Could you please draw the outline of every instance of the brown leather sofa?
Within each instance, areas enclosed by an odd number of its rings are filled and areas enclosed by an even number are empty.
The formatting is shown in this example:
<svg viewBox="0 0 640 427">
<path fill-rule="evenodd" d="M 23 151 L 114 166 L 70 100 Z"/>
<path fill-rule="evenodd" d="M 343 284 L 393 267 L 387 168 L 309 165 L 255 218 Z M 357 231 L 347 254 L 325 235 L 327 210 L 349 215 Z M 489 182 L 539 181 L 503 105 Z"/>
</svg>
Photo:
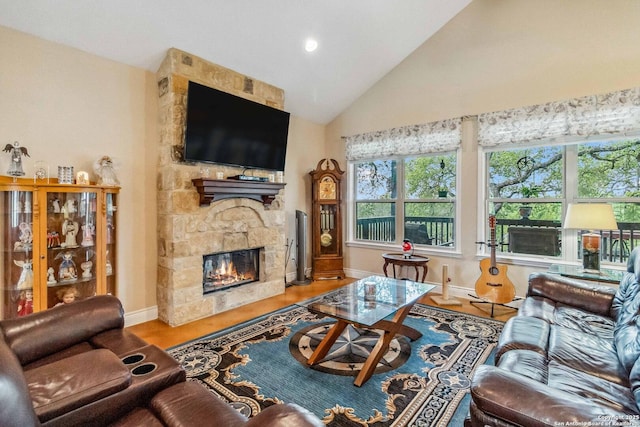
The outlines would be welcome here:
<svg viewBox="0 0 640 427">
<path fill-rule="evenodd" d="M 206 425 L 230 427 L 243 426 L 269 426 L 273 427 L 318 426 L 323 425 L 317 418 L 304 409 L 294 405 L 275 405 L 248 419 L 197 383 L 187 382 L 184 370 L 163 350 L 124 330 L 124 312 L 118 299 L 112 296 L 97 296 L 78 302 L 64 305 L 16 319 L 0 321 L 0 427 L 55 426 L 195 426 Z"/>
<path fill-rule="evenodd" d="M 632 253 L 624 276 L 618 288 L 590 284 L 547 273 L 537 273 L 530 276 L 527 296 L 517 315 L 506 323 L 497 345 L 495 366 L 481 366 L 473 376 L 471 390 L 470 418 L 465 423 L 469 426 L 561 426 L 578 425 L 607 426 L 640 425 L 640 282 L 640 248 L 636 248 Z"/>
</svg>

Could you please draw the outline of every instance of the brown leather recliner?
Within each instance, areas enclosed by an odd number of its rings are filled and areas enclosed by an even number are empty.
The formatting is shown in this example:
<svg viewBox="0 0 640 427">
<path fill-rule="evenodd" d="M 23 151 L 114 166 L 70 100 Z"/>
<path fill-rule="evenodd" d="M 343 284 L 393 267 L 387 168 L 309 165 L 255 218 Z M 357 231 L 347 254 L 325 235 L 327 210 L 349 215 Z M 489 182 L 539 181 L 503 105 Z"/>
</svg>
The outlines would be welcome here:
<svg viewBox="0 0 640 427">
<path fill-rule="evenodd" d="M 57 307 L 16 319 L 0 321 L 0 425 L 4 427 L 103 425 L 132 426 L 199 426 L 203 423 L 228 427 L 245 426 L 321 426 L 321 422 L 306 410 L 294 405 L 275 405 L 248 419 L 197 383 L 186 382 L 185 372 L 174 359 L 157 346 L 151 345 L 124 329 L 124 313 L 118 298 L 104 295 Z"/>
</svg>

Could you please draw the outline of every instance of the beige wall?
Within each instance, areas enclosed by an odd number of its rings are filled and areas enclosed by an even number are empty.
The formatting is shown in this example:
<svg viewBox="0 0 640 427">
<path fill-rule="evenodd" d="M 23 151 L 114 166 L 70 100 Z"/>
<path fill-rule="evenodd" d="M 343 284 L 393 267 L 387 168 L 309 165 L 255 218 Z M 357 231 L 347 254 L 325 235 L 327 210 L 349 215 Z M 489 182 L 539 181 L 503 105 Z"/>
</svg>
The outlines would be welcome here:
<svg viewBox="0 0 640 427">
<path fill-rule="evenodd" d="M 311 181 L 309 172 L 315 169 L 318 162 L 326 157 L 325 148 L 325 126 L 313 123 L 298 117 L 292 116 L 290 121 L 289 138 L 287 149 L 287 157 L 285 165 L 285 180 L 287 184 L 285 188 L 286 232 L 288 240 L 296 239 L 295 211 L 300 210 L 308 214 L 308 226 L 311 227 Z M 306 241 L 307 245 L 305 253 L 307 254 L 306 267 L 311 268 L 311 234 L 309 229 Z M 291 261 L 287 264 L 288 280 L 293 280 L 295 276 L 296 266 L 295 262 Z M 292 251 L 292 259 L 296 254 L 295 242 Z M 344 161 L 340 160 L 341 166 L 344 167 Z"/>
<path fill-rule="evenodd" d="M 95 180 L 91 164 L 101 155 L 110 155 L 115 159 L 122 188 L 119 199 L 117 270 L 120 296 L 127 311 L 138 310 L 155 305 L 155 189 L 156 91 L 154 74 L 93 56 L 79 51 L 0 27 L 0 56 L 6 59 L 0 63 L 0 126 L 3 143 L 18 141 L 29 150 L 30 157 L 23 162 L 27 176 L 32 175 L 34 161 L 41 160 L 48 162 L 52 175 L 57 176 L 57 165 L 72 165 L 76 170 L 87 170 Z M 0 158 L 0 173 L 6 173 L 9 158 L 3 154 Z"/>
<path fill-rule="evenodd" d="M 0 127 L 4 144 L 17 140 L 28 149 L 31 156 L 24 161 L 25 172 L 31 176 L 36 159 L 49 162 L 52 174 L 57 174 L 57 165 L 73 165 L 76 171 L 81 169 L 90 171 L 93 180 L 92 162 L 103 154 L 111 155 L 118 163 L 118 176 L 121 182 L 117 234 L 119 240 L 118 265 L 119 294 L 128 315 L 138 313 L 136 319 L 143 320 L 152 313 L 156 303 L 157 249 L 156 226 L 156 174 L 158 135 L 158 99 L 155 73 L 113 62 L 58 44 L 46 41 L 0 26 L 0 56 L 6 59 L 0 63 Z M 291 121 L 285 175 L 285 199 L 288 239 L 295 239 L 295 209 L 310 212 L 308 173 L 325 154 L 323 126 L 292 116 Z M 0 152 L 0 175 L 9 168 L 9 156 Z M 289 263 L 288 272 L 295 272 L 295 264 Z"/>
<path fill-rule="evenodd" d="M 475 0 L 439 32 L 356 101 L 326 128 L 328 155 L 344 160 L 344 148 L 340 137 L 370 131 L 534 104 L 640 86 L 640 2 L 629 0 L 567 0 L 560 2 L 552 0 L 523 1 Z M 458 234 L 462 239 L 463 255 L 455 257 L 443 257 L 436 254 L 428 254 L 432 259 L 428 280 L 440 282 L 440 264 L 447 263 L 455 285 L 472 287 L 479 274 L 476 255 L 477 201 L 477 163 L 473 135 L 465 135 L 461 168 L 465 171 L 459 198 L 462 208 L 462 226 Z M 347 247 L 347 265 L 350 270 L 380 273 L 380 251 Z M 511 266 L 509 272 L 521 295 L 524 291 L 529 272 L 547 268 L 544 264 L 525 267 Z"/>
</svg>

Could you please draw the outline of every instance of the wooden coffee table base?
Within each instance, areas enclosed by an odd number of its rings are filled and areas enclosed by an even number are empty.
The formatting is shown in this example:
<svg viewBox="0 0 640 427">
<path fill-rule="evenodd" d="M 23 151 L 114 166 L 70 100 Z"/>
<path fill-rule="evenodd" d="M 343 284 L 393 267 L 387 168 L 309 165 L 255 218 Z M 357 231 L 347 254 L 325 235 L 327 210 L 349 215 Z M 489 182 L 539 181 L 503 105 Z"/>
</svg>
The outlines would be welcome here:
<svg viewBox="0 0 640 427">
<path fill-rule="evenodd" d="M 377 342 L 356 378 L 353 384 L 359 387 L 363 385 L 373 374 L 377 365 L 381 359 L 388 350 L 390 343 L 396 334 L 405 336 L 412 341 L 419 339 L 422 335 L 422 333 L 408 326 L 403 325 L 403 321 L 409 313 L 414 304 L 406 305 L 396 312 L 392 320 L 381 320 L 370 326 L 367 326 L 339 319 L 328 332 L 324 339 L 319 343 L 316 349 L 306 363 L 311 366 L 322 361 L 348 324 L 352 324 L 358 327 L 370 329 L 376 329 L 384 331 Z"/>
</svg>

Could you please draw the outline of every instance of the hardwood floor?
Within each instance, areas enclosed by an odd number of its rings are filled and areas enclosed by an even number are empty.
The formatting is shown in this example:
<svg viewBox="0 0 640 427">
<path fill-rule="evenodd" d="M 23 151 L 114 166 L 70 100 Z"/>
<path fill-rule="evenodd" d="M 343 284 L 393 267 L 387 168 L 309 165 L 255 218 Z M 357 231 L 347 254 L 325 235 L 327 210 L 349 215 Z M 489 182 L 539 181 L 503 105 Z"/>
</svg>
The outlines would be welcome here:
<svg viewBox="0 0 640 427">
<path fill-rule="evenodd" d="M 172 327 L 159 320 L 154 320 L 126 328 L 150 343 L 165 349 L 202 336 L 209 334 L 254 318 L 345 285 L 355 280 L 348 278 L 341 280 L 323 280 L 315 281 L 308 285 L 287 287 L 284 294 L 276 296 L 218 314 L 180 326 Z M 453 310 L 490 318 L 489 313 L 473 305 L 467 300 L 460 299 L 462 306 L 449 306 L 443 307 Z M 516 314 L 515 310 L 511 310 L 501 307 L 496 307 L 494 319 L 504 321 Z M 437 306 L 428 295 L 419 302 L 430 305 Z"/>
</svg>

